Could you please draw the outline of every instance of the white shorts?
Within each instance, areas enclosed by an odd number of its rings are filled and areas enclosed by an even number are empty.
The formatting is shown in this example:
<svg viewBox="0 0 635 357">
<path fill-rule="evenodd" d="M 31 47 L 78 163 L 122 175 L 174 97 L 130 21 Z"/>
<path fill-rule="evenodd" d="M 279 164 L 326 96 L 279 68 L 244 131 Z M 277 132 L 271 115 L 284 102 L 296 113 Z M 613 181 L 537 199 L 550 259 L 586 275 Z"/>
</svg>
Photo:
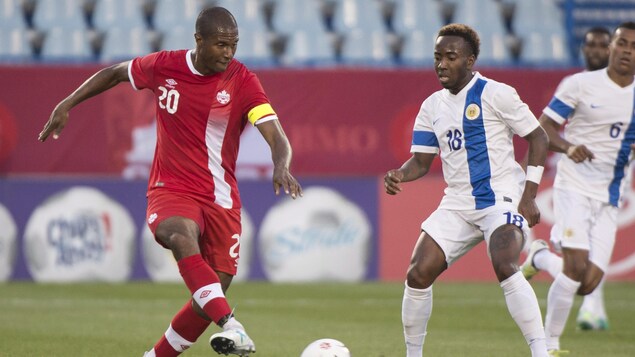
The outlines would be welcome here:
<svg viewBox="0 0 635 357">
<path fill-rule="evenodd" d="M 488 247 L 491 234 L 500 226 L 511 223 L 521 228 L 525 237 L 529 234 L 529 228 L 526 219 L 518 213 L 516 205 L 504 201 L 488 208 L 477 210 L 457 210 L 437 209 L 422 223 L 421 227 L 442 249 L 446 257 L 446 261 L 449 266 L 483 240 L 485 240 Z"/>
<path fill-rule="evenodd" d="M 553 199 L 555 222 L 551 231 L 551 240 L 554 245 L 566 248 L 589 250 L 589 260 L 605 272 L 607 271 L 616 238 L 618 208 L 609 204 L 585 196 L 573 191 L 553 188 Z"/>
</svg>

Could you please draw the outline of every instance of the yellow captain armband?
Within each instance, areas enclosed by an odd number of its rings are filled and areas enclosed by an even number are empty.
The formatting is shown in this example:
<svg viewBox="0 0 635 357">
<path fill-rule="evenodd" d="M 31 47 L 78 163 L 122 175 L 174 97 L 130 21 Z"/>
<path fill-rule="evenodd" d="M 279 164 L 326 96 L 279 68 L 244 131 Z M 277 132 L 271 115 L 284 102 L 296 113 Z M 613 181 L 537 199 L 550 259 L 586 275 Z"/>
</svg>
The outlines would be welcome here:
<svg viewBox="0 0 635 357">
<path fill-rule="evenodd" d="M 248 120 L 253 126 L 260 120 L 266 121 L 270 120 L 277 119 L 277 115 L 269 103 L 265 103 L 257 106 L 251 109 L 248 114 Z"/>
</svg>

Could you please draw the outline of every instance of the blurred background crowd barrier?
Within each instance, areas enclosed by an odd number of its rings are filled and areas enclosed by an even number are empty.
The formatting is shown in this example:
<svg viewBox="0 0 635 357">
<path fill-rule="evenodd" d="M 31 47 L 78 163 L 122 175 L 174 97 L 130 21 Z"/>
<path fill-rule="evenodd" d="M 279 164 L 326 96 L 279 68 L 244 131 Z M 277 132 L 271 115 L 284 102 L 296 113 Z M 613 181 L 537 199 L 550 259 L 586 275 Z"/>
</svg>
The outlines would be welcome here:
<svg viewBox="0 0 635 357">
<path fill-rule="evenodd" d="M 238 279 L 270 280 L 275 282 L 320 281 L 402 280 L 422 221 L 437 206 L 445 188 L 437 159 L 428 178 L 406 185 L 406 193 L 392 198 L 383 193 L 382 176 L 386 170 L 400 166 L 409 156 L 412 125 L 422 100 L 440 87 L 431 66 L 433 41 L 438 28 L 447 22 L 467 22 L 479 31 L 484 46 L 477 67 L 485 76 L 513 85 L 537 117 L 563 77 L 580 70 L 579 39 L 589 26 L 602 25 L 612 29 L 619 22 L 635 19 L 635 1 L 532 0 L 219 0 L 215 1 L 165 0 L 0 0 L 0 227 L 0 280 L 30 280 L 46 282 L 151 280 L 179 281 L 173 257 L 154 242 L 144 222 L 146 181 L 156 141 L 153 96 L 148 91 L 135 92 L 125 83 L 76 107 L 60 139 L 39 143 L 37 137 L 55 104 L 102 66 L 160 49 L 193 48 L 193 23 L 200 8 L 212 4 L 228 7 L 237 17 L 241 35 L 237 58 L 247 63 L 258 75 L 294 147 L 294 171 L 307 191 L 305 197 L 296 201 L 272 195 L 270 152 L 257 130 L 248 126 L 243 136 L 237 169 L 244 206 L 242 248 Z M 630 193 L 623 211 L 609 278 L 635 281 L 635 214 Z M 443 275 L 448 280 L 495 280 L 483 244 Z M 539 198 L 544 221 L 534 230 L 534 236 L 547 239 L 552 221 L 550 178 L 545 179 Z M 526 147 L 522 140 L 516 141 L 516 158 L 523 157 Z"/>
</svg>

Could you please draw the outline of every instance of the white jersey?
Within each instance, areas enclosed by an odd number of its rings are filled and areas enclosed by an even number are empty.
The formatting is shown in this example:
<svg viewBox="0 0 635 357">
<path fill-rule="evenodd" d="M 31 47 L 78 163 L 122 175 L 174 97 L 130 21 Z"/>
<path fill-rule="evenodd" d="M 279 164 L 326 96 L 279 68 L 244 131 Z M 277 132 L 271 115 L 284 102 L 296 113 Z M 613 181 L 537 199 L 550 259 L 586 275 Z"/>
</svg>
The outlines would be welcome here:
<svg viewBox="0 0 635 357">
<path fill-rule="evenodd" d="M 514 134 L 524 137 L 539 127 L 539 123 L 526 104 L 522 102 L 515 90 L 508 85 L 483 77 L 477 72 L 469 83 L 456 95 L 445 89 L 435 92 L 424 101 L 415 122 L 411 152 L 432 153 L 440 153 L 444 177 L 447 187 L 439 208 L 458 210 L 482 209 L 493 205 L 497 202 L 512 202 L 517 205 L 524 188 L 525 173 L 515 159 L 512 139 Z"/>
<path fill-rule="evenodd" d="M 635 141 L 634 108 L 635 83 L 623 88 L 610 79 L 606 69 L 577 73 L 562 80 L 553 98 L 543 113 L 561 125 L 567 122 L 564 131 L 564 138 L 575 145 L 584 144 L 595 156 L 594 160 L 576 163 L 564 155 L 559 159 L 554 187 L 571 190 L 591 198 L 619 207 L 623 199 L 624 190 L 630 180 L 629 162 L 632 155 L 630 145 Z"/>
</svg>

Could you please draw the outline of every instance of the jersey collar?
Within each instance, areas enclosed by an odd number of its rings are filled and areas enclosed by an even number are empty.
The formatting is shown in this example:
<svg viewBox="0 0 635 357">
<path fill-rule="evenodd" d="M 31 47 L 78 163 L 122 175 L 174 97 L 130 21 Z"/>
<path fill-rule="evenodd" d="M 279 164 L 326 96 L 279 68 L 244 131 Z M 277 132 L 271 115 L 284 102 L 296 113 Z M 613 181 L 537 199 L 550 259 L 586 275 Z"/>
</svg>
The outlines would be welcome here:
<svg viewBox="0 0 635 357">
<path fill-rule="evenodd" d="M 191 49 L 186 52 L 186 59 L 187 65 L 190 70 L 194 75 L 203 76 L 194 66 L 193 62 L 192 61 L 192 57 L 193 49 L 192 51 Z"/>
</svg>

